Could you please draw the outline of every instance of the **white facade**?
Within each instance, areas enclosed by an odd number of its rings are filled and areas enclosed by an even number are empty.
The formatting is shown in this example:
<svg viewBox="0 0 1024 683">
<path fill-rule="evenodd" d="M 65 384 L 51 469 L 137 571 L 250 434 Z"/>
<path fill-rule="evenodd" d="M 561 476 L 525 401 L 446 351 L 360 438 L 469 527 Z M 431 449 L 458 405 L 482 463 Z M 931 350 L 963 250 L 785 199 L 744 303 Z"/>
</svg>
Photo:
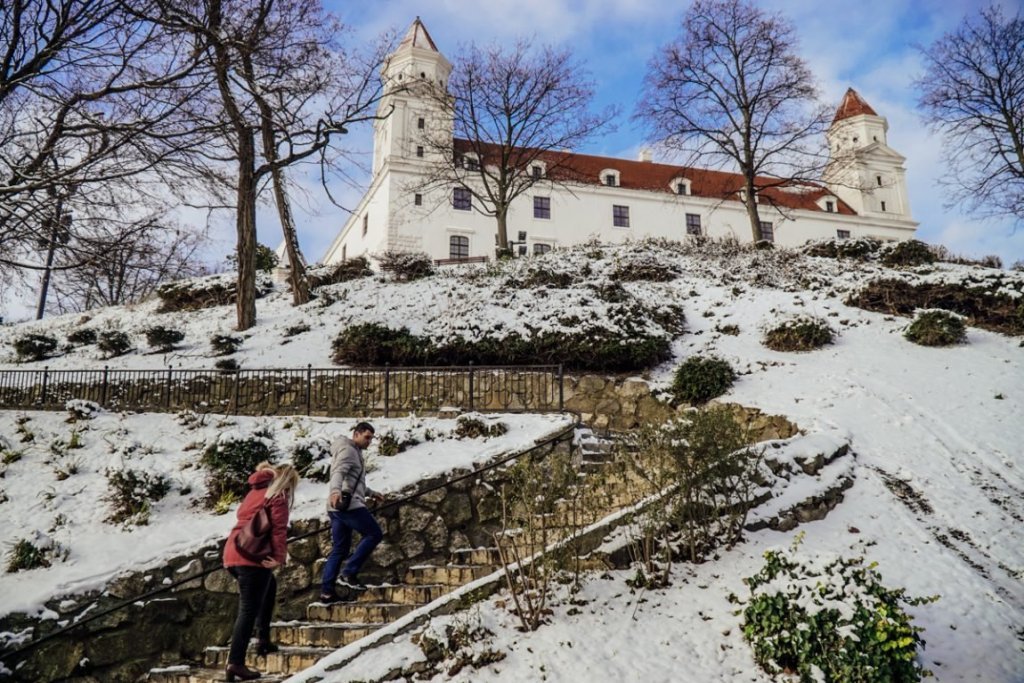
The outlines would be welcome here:
<svg viewBox="0 0 1024 683">
<path fill-rule="evenodd" d="M 740 187 L 739 175 L 652 163 L 644 152 L 638 161 L 575 155 L 581 168 L 593 169 L 592 182 L 565 187 L 543 181 L 515 201 L 508 216 L 508 235 L 520 252 L 579 243 L 591 239 L 614 242 L 652 237 L 682 240 L 699 224 L 700 235 L 752 240 L 746 210 L 737 193 L 721 194 L 721 186 Z M 429 146 L 422 144 L 424 133 L 435 126 L 450 126 L 413 87 L 384 97 L 380 110 L 393 112 L 376 124 L 373 177 L 368 191 L 327 252 L 322 262 L 333 263 L 360 255 L 370 256 L 389 250 L 426 252 L 434 259 L 494 256 L 497 228 L 495 219 L 473 210 L 460 210 L 453 207 L 453 190 L 417 191 L 430 161 Z M 773 240 L 782 246 L 797 246 L 812 238 L 873 237 L 885 240 L 911 239 L 918 224 L 911 219 L 902 157 L 886 146 L 887 123 L 850 89 L 828 134 L 832 158 L 845 160 L 830 164 L 823 184 L 771 190 L 771 201 L 759 201 L 760 221 L 770 223 Z M 425 81 L 444 86 L 452 69 L 417 18 L 381 73 L 386 84 Z M 609 173 L 616 176 L 615 187 L 602 184 Z"/>
</svg>

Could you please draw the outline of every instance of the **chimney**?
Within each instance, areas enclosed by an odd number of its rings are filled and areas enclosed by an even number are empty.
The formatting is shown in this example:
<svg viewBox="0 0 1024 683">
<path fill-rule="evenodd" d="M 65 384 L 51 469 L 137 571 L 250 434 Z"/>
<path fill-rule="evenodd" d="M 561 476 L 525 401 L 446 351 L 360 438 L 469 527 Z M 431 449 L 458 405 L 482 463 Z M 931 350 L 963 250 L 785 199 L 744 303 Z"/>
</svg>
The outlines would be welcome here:
<svg viewBox="0 0 1024 683">
<path fill-rule="evenodd" d="M 648 148 L 640 148 L 638 156 L 638 161 L 648 163 L 652 162 L 652 151 Z"/>
</svg>

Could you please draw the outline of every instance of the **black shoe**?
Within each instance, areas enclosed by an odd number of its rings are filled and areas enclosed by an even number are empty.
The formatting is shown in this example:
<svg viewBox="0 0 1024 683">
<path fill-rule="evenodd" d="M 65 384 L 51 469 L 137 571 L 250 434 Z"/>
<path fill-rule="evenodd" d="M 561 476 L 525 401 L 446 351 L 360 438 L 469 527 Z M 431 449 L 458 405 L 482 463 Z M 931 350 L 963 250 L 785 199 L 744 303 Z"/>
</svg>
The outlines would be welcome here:
<svg viewBox="0 0 1024 683">
<path fill-rule="evenodd" d="M 268 640 L 259 640 L 256 647 L 256 653 L 260 656 L 265 656 L 271 653 L 279 652 L 279 647 L 275 644 Z"/>
<path fill-rule="evenodd" d="M 227 681 L 232 682 L 236 680 L 253 680 L 262 677 L 261 673 L 255 670 L 250 670 L 243 664 L 228 664 L 225 670 L 225 676 Z"/>
<path fill-rule="evenodd" d="M 349 576 L 342 574 L 338 580 L 338 584 L 351 590 L 360 591 L 367 591 L 367 586 L 354 575 L 353 576 Z"/>
<path fill-rule="evenodd" d="M 342 599 L 336 592 L 332 591 L 329 593 L 320 593 L 318 600 L 319 603 L 330 604 L 342 601 Z"/>
</svg>

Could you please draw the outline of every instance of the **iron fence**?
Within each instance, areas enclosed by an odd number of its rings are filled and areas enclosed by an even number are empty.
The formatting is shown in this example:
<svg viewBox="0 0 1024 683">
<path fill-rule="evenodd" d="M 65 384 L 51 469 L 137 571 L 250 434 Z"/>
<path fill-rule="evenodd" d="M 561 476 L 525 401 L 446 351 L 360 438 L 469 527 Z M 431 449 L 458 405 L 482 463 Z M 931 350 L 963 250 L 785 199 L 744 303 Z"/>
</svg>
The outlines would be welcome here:
<svg viewBox="0 0 1024 683">
<path fill-rule="evenodd" d="M 382 367 L 359 369 L 323 368 L 227 370 L 203 369 L 125 370 L 106 367 L 93 370 L 0 370 L 0 409 L 63 410 L 68 399 L 92 400 L 106 409 L 147 412 L 174 412 L 185 410 L 251 415 L 278 415 L 383 416 L 436 413 L 448 409 L 488 412 L 552 412 L 564 409 L 562 365 L 510 366 L 468 366 L 446 367 Z"/>
</svg>

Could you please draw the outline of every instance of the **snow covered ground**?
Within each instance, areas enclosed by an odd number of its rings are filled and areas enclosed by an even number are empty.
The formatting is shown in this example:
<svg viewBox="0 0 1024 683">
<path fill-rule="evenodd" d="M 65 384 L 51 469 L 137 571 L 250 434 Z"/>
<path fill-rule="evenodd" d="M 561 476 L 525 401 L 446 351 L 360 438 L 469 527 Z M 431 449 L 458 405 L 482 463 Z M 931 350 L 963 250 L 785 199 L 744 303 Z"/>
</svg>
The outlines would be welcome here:
<svg viewBox="0 0 1024 683">
<path fill-rule="evenodd" d="M 940 601 L 911 609 L 927 643 L 920 660 L 941 681 L 1024 682 L 1024 352 L 1019 339 L 970 328 L 967 344 L 949 348 L 916 347 L 900 334 L 909 321 L 845 306 L 843 298 L 874 276 L 894 276 L 920 281 L 988 280 L 1012 296 L 1020 296 L 1024 275 L 942 264 L 899 273 L 878 265 L 805 257 L 786 252 L 680 253 L 645 246 L 604 249 L 584 270 L 585 248 L 513 264 L 511 270 L 538 267 L 578 273 L 583 285 L 607 282 L 614 267 L 629 258 L 674 263 L 682 275 L 669 283 L 627 282 L 622 285 L 641 301 L 679 301 L 687 316 L 687 332 L 672 344 L 676 359 L 648 373 L 654 384 L 666 385 L 678 360 L 694 353 L 717 353 L 742 373 L 725 399 L 786 416 L 807 430 L 838 429 L 852 435 L 857 482 L 826 520 L 803 525 L 805 551 L 828 550 L 876 561 L 887 585 L 906 587 L 911 595 L 941 595 Z M 557 604 L 550 623 L 534 633 L 519 633 L 506 609 L 489 600 L 458 619 L 481 623 L 496 634 L 484 646 L 506 652 L 506 659 L 479 670 L 465 670 L 449 680 L 650 681 L 770 681 L 754 662 L 728 594 L 747 595 L 742 579 L 758 571 L 765 548 L 790 544 L 796 534 L 763 531 L 711 563 L 676 568 L 670 589 L 635 594 L 626 584 L 627 572 L 589 578 L 583 592 L 584 605 Z M 473 317 L 482 329 L 548 320 L 580 303 L 579 292 L 549 289 L 544 297 L 503 289 L 500 276 L 470 279 L 450 274 L 421 282 L 398 284 L 364 280 L 332 287 L 337 303 L 292 309 L 281 291 L 258 302 L 260 325 L 249 335 L 237 357 L 245 368 L 329 365 L 330 340 L 349 321 L 377 321 L 434 334 L 477 334 L 452 322 Z M 88 326 L 115 324 L 128 331 L 174 320 L 187 332 L 187 347 L 169 356 L 138 353 L 101 362 L 88 347 L 45 362 L 54 368 L 109 364 L 124 367 L 209 367 L 208 337 L 231 328 L 233 307 L 157 317 L 151 302 L 128 311 L 111 309 L 93 314 Z M 804 355 L 773 352 L 760 344 L 763 326 L 798 312 L 822 317 L 839 333 L 833 345 Z M 403 640 L 326 676 L 327 682 L 368 679 L 418 657 L 416 647 Z M 46 523 L 38 494 L 54 484 L 34 484 L 36 502 L 15 515 L 11 492 L 17 462 L 1 484 L 12 499 L 0 507 L 6 518 L 22 520 L 3 532 L 8 539 Z M 197 544 L 225 532 L 229 522 L 167 511 L 188 541 Z M 15 574 L 0 581 L 0 607 L 37 604 L 45 592 Z M 95 585 L 119 569 L 88 562 L 72 575 L 44 579 L 55 587 Z M 15 336 L 31 330 L 67 334 L 82 317 L 67 317 L 0 329 L 0 350 Z M 139 431 L 174 435 L 172 417 L 135 417 Z M 312 328 L 282 345 L 282 331 L 303 321 Z M 120 541 L 144 547 L 145 529 Z M 13 416 L 0 414 L 0 433 L 10 434 Z M 74 516 L 100 517 L 93 501 Z M 5 367 L 41 367 L 44 362 L 15 366 L 12 353 Z M 718 331 L 729 324 L 740 328 L 735 336 Z M 140 556 L 130 561 L 140 566 L 157 559 Z M 168 462 L 177 477 L 194 476 Z M 161 506 L 150 525 L 161 524 Z M 77 474 L 60 484 L 73 487 Z M 54 422 L 47 430 L 68 429 Z M 318 500 L 307 501 L 312 515 Z"/>
</svg>

